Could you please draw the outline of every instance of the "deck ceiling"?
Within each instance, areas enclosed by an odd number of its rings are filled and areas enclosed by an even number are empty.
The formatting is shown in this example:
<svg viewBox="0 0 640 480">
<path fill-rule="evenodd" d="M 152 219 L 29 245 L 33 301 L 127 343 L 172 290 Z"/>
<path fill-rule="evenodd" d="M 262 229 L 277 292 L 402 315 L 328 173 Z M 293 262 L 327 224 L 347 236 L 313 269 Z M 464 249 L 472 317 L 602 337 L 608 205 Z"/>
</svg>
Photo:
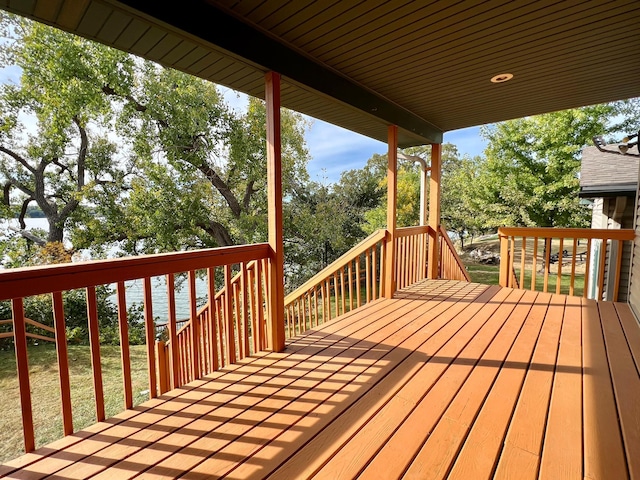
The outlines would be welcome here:
<svg viewBox="0 0 640 480">
<path fill-rule="evenodd" d="M 283 74 L 282 103 L 287 107 L 385 142 L 389 123 L 400 126 L 399 142 L 402 147 L 440 141 L 445 131 L 585 105 L 640 96 L 640 30 L 637 26 L 640 4 L 637 0 L 593 1 L 491 1 L 339 0 L 183 0 L 179 2 L 151 2 L 139 0 L 0 0 L 1 7 L 258 97 L 263 97 L 263 74 L 271 69 Z M 491 84 L 490 77 L 507 72 L 515 76 L 510 82 Z"/>
</svg>

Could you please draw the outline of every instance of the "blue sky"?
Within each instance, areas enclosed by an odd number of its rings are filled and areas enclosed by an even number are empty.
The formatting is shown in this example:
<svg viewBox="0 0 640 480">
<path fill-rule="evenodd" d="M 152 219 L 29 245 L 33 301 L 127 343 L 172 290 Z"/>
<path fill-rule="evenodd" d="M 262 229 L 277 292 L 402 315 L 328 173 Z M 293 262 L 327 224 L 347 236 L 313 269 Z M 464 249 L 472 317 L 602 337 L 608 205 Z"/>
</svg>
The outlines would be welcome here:
<svg viewBox="0 0 640 480">
<path fill-rule="evenodd" d="M 383 154 L 387 152 L 387 144 L 316 119 L 311 119 L 312 124 L 305 137 L 311 157 L 308 168 L 311 180 L 323 183 L 333 183 L 339 180 L 341 172 L 352 169 L 362 168 L 374 153 Z M 473 156 L 482 154 L 486 145 L 479 132 L 478 126 L 445 133 L 444 142 L 452 143 L 456 145 L 461 155 L 467 154 Z M 247 103 L 246 96 L 225 87 L 219 87 L 228 105 L 235 109 L 242 110 Z"/>
</svg>

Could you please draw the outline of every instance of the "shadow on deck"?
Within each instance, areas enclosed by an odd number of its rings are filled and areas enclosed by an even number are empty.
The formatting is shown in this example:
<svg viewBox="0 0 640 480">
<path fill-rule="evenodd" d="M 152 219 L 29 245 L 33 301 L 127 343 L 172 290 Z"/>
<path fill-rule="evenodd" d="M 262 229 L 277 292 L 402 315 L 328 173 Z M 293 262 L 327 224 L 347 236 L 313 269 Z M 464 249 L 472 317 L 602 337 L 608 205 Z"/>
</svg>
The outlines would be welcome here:
<svg viewBox="0 0 640 480">
<path fill-rule="evenodd" d="M 151 401 L 1 466 L 0 473 L 13 478 L 132 478 L 285 478 L 498 478 L 626 478 L 640 475 L 640 376 L 640 330 L 627 305 L 451 281 L 424 281 L 398 293 L 393 300 L 378 300 L 291 340 L 281 354 L 263 353 Z"/>
</svg>

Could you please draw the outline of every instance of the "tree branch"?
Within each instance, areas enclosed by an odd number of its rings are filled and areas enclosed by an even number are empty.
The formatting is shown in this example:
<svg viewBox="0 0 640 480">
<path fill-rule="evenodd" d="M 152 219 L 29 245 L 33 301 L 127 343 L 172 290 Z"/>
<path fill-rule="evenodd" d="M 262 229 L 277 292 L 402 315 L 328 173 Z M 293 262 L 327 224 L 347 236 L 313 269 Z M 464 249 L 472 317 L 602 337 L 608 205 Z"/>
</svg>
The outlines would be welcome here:
<svg viewBox="0 0 640 480">
<path fill-rule="evenodd" d="M 85 128 L 81 124 L 77 116 L 78 115 L 74 115 L 73 120 L 77 127 L 80 133 L 81 141 L 77 164 L 77 190 L 79 193 L 84 186 L 85 182 L 85 170 L 86 158 L 88 147 L 88 137 Z"/>
<path fill-rule="evenodd" d="M 243 202 L 244 209 L 247 210 L 249 209 L 249 206 L 252 195 L 258 191 L 253 188 L 255 183 L 255 181 L 254 180 L 250 180 L 247 185 L 245 191 Z"/>
<path fill-rule="evenodd" d="M 3 146 L 0 146 L 0 152 L 2 152 L 10 156 L 15 160 L 18 162 L 28 170 L 33 173 L 35 173 L 35 169 L 30 165 L 29 164 L 26 159 L 18 154 L 7 148 Z"/>
<path fill-rule="evenodd" d="M 27 210 L 28 206 L 30 202 L 36 200 L 32 197 L 29 197 L 23 201 L 19 217 L 19 220 L 20 226 L 22 230 L 26 230 L 26 224 L 24 220 Z"/>
<path fill-rule="evenodd" d="M 216 171 L 207 164 L 204 163 L 197 167 L 220 193 L 225 199 L 235 218 L 239 218 L 242 211 L 242 208 L 232 191 L 220 176 L 218 175 Z"/>
<path fill-rule="evenodd" d="M 218 222 L 214 221 L 209 221 L 209 223 L 200 223 L 197 225 L 210 235 L 214 237 L 219 246 L 230 246 L 235 245 L 232 238 L 225 226 Z"/>
<path fill-rule="evenodd" d="M 9 227 L 9 229 L 19 234 L 26 239 L 31 241 L 40 246 L 45 246 L 47 242 L 41 238 L 35 235 L 29 231 L 22 229 L 18 229 L 14 227 Z"/>
</svg>

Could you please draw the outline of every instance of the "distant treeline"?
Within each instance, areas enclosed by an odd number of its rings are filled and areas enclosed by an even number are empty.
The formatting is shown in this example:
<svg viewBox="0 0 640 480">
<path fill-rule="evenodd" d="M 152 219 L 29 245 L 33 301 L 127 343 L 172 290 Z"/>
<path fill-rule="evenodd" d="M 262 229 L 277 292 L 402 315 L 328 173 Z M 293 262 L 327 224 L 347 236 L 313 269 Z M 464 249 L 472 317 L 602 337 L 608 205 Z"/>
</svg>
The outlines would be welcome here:
<svg viewBox="0 0 640 480">
<path fill-rule="evenodd" d="M 45 218 L 46 216 L 42 210 L 38 207 L 29 205 L 25 214 L 26 219 L 27 218 Z M 15 218 L 18 218 L 17 214 Z"/>
</svg>

